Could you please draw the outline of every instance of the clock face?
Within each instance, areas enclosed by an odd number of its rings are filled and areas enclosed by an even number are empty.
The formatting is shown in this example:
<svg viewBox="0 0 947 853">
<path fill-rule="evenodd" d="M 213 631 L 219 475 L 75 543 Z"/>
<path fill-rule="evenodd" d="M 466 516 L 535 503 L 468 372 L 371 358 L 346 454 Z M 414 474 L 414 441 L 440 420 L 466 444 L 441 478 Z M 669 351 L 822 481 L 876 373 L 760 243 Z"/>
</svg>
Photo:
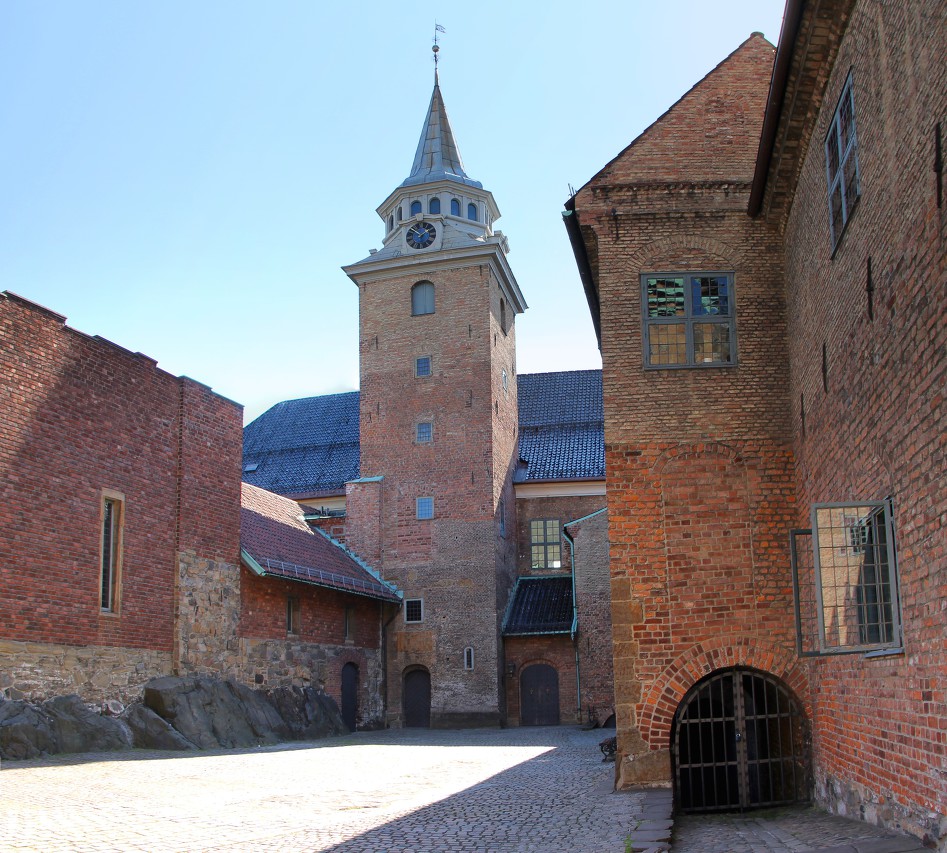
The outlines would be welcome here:
<svg viewBox="0 0 947 853">
<path fill-rule="evenodd" d="M 433 224 L 422 221 L 411 226 L 407 232 L 406 239 L 409 246 L 416 249 L 428 248 L 433 242 L 436 236 L 436 230 Z"/>
</svg>

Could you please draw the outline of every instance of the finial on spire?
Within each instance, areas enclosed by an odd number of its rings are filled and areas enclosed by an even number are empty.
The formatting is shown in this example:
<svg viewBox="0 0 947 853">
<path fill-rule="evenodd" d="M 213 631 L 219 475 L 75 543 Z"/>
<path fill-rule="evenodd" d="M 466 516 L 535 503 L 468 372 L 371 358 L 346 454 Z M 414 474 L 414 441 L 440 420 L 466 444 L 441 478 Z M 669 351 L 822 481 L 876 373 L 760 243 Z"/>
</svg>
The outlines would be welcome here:
<svg viewBox="0 0 947 853">
<path fill-rule="evenodd" d="M 435 31 L 433 41 L 434 43 L 432 47 L 435 69 L 435 85 L 438 85 L 438 68 L 439 52 L 440 48 L 438 42 L 438 34 L 447 32 L 444 27 L 435 21 Z"/>
</svg>

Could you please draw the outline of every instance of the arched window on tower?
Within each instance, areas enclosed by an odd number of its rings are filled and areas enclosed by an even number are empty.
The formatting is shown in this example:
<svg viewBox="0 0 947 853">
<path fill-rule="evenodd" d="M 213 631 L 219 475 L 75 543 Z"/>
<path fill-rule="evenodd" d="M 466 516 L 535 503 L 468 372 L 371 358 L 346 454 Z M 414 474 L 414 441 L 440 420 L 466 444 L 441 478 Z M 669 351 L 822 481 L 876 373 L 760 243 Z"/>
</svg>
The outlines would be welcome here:
<svg viewBox="0 0 947 853">
<path fill-rule="evenodd" d="M 461 213 L 461 207 L 459 199 L 453 198 L 451 201 L 451 215 L 460 217 Z"/>
<path fill-rule="evenodd" d="M 433 282 L 427 281 L 422 281 L 417 283 L 412 287 L 411 294 L 411 312 L 413 316 L 435 313 L 435 295 Z"/>
<path fill-rule="evenodd" d="M 422 211 L 422 205 L 420 201 L 416 200 L 411 202 L 410 209 L 410 214 L 413 215 L 420 214 Z"/>
<path fill-rule="evenodd" d="M 394 229 L 394 219 L 393 215 L 389 215 L 387 222 L 387 228 L 389 232 Z"/>
<path fill-rule="evenodd" d="M 397 221 L 400 222 L 402 221 L 402 209 L 400 205 L 399 206 L 397 210 Z"/>
<path fill-rule="evenodd" d="M 468 203 L 467 210 L 467 217 L 469 220 L 476 221 L 478 220 L 477 209 L 476 205 L 473 203 Z"/>
<path fill-rule="evenodd" d="M 441 214 L 441 205 L 439 197 L 435 197 L 430 198 L 429 205 L 429 214 Z"/>
</svg>

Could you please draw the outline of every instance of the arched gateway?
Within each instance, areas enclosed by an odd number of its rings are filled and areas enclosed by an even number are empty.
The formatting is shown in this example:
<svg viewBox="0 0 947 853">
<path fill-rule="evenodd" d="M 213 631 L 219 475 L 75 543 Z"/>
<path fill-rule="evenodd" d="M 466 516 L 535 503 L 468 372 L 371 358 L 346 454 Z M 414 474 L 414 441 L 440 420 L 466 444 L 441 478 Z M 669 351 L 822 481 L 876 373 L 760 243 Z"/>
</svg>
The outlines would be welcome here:
<svg viewBox="0 0 947 853">
<path fill-rule="evenodd" d="M 788 688 L 775 677 L 758 671 L 738 667 L 715 672 L 694 685 L 683 698 L 674 717 L 671 735 L 675 798 L 682 811 L 725 811 L 803 802 L 809 799 L 810 784 L 808 731 L 801 705 Z"/>
</svg>

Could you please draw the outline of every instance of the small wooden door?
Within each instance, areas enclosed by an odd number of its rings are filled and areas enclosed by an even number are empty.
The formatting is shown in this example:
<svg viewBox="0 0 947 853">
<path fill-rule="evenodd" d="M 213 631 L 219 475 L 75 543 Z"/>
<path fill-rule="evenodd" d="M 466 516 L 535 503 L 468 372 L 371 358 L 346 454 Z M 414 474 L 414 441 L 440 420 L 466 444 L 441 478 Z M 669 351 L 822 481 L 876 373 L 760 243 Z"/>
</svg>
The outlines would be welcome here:
<svg viewBox="0 0 947 853">
<path fill-rule="evenodd" d="M 359 667 L 354 663 L 350 662 L 344 665 L 341 672 L 341 713 L 343 720 L 349 731 L 355 731 L 357 725 L 358 707 Z"/>
<path fill-rule="evenodd" d="M 403 711 L 405 727 L 430 727 L 431 691 L 430 675 L 426 669 L 414 669 L 404 674 L 403 687 Z"/>
<path fill-rule="evenodd" d="M 520 678 L 521 707 L 520 720 L 522 726 L 558 725 L 560 721 L 558 673 L 554 668 L 547 664 L 535 664 L 527 667 L 522 671 Z"/>
</svg>

